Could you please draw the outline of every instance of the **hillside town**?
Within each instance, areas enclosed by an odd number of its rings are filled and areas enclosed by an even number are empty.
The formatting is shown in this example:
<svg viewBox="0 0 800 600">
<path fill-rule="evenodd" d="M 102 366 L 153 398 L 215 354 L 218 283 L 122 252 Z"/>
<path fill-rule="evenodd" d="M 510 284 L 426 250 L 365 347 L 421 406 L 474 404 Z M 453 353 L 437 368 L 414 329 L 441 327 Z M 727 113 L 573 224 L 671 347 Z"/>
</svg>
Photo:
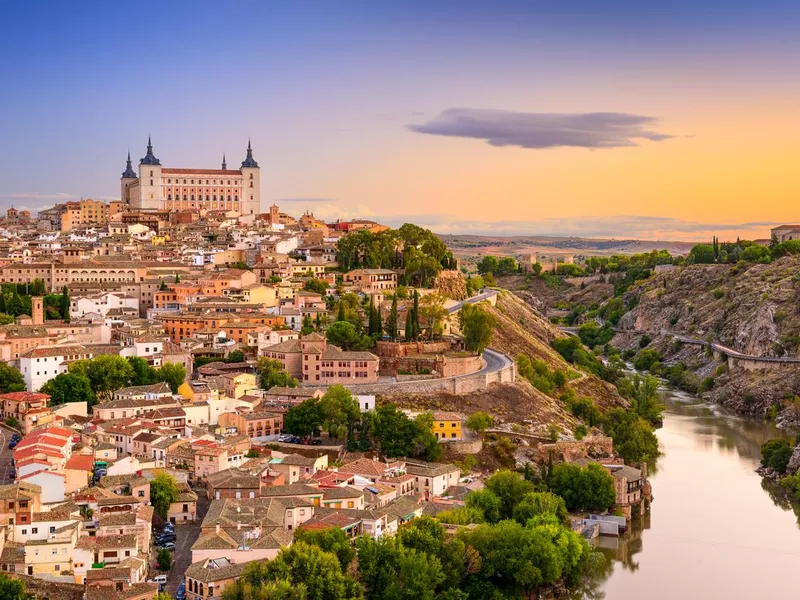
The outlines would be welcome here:
<svg viewBox="0 0 800 600">
<path fill-rule="evenodd" d="M 118 201 L 79 200 L 32 213 L 10 207 L 0 225 L 0 391 L 0 513 L 0 571 L 24 577 L 27 588 L 44 597 L 146 600 L 167 592 L 178 600 L 217 598 L 255 561 L 272 561 L 303 536 L 337 533 L 348 544 L 395 535 L 414 519 L 437 519 L 452 536 L 461 524 L 497 521 L 499 517 L 475 516 L 477 503 L 509 477 L 530 489 L 554 460 L 570 463 L 578 475 L 598 468 L 607 494 L 603 499 L 570 505 L 566 531 L 590 541 L 601 535 L 619 535 L 650 506 L 646 464 L 626 465 L 601 430 L 530 435 L 527 442 L 509 434 L 521 426 L 481 411 L 417 410 L 399 401 L 403 394 L 484 393 L 521 380 L 517 358 L 491 346 L 497 323 L 488 312 L 505 293 L 465 274 L 447 247 L 429 231 L 408 224 L 399 230 L 365 219 L 325 222 L 307 212 L 296 218 L 274 204 L 262 214 L 255 199 L 246 202 L 248 175 L 259 171 L 250 144 L 240 169 L 165 169 L 149 145 L 135 173 L 129 156 Z M 526 459 L 510 461 L 519 473 L 476 462 L 485 438 L 535 447 Z"/>
</svg>

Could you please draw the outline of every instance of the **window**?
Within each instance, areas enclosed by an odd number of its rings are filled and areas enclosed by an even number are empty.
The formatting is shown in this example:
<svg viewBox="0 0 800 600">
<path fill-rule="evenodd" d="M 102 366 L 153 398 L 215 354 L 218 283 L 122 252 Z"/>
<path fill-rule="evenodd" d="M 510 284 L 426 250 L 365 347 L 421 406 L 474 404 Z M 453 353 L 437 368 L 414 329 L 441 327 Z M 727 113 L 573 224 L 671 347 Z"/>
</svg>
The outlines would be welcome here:
<svg viewBox="0 0 800 600">
<path fill-rule="evenodd" d="M 38 528 L 32 528 L 31 531 L 31 533 L 35 535 L 36 534 L 38 534 Z"/>
</svg>

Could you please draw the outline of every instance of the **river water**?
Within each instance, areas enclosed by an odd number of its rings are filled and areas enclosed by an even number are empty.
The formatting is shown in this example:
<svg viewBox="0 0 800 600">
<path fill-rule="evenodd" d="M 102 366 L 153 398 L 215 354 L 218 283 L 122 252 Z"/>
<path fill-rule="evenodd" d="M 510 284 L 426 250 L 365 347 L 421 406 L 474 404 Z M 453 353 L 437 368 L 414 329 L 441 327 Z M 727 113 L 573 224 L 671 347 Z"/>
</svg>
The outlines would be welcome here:
<svg viewBox="0 0 800 600">
<path fill-rule="evenodd" d="M 597 582 L 588 583 L 583 598 L 605 598 L 609 600 L 744 599 L 784 599 L 800 597 L 800 531 L 794 507 L 755 473 L 760 457 L 760 444 L 780 434 L 772 425 L 742 418 L 678 391 L 664 389 L 663 400 L 667 408 L 663 427 L 657 431 L 662 453 L 650 477 L 654 498 L 650 514 L 643 517 L 627 538 L 601 538 L 598 546 L 611 559 L 606 572 Z"/>
</svg>

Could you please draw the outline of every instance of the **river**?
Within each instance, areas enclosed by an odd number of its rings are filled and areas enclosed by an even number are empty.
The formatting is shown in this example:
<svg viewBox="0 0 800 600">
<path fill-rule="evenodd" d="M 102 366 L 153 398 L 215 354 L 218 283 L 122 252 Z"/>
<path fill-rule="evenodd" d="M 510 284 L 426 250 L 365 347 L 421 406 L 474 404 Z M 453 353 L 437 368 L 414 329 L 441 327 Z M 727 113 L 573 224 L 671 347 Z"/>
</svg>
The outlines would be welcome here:
<svg viewBox="0 0 800 600">
<path fill-rule="evenodd" d="M 800 560 L 800 531 L 795 510 L 756 474 L 762 442 L 780 434 L 772 425 L 738 417 L 719 407 L 678 391 L 667 389 L 662 392 L 666 409 L 663 427 L 657 431 L 662 454 L 650 476 L 654 498 L 650 514 L 642 518 L 625 539 L 601 538 L 598 545 L 611 560 L 606 571 L 597 582 L 588 583 L 583 598 L 604 598 L 611 600 L 739 599 L 764 598 L 769 600 L 796 598 L 800 595 L 800 583 L 796 570 Z"/>
</svg>

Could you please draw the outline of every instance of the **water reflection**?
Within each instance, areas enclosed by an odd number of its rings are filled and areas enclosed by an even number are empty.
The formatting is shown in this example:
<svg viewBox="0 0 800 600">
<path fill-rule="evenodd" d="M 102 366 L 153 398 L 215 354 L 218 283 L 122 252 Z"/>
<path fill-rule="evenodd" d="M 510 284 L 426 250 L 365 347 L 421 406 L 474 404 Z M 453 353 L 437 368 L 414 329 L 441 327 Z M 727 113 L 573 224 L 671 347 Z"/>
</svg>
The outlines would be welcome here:
<svg viewBox="0 0 800 600">
<path fill-rule="evenodd" d="M 654 499 L 651 512 L 634 523 L 626 538 L 600 538 L 597 548 L 610 560 L 600 573 L 584 582 L 575 598 L 623 600 L 693 598 L 792 598 L 797 596 L 794 573 L 800 554 L 800 503 L 792 501 L 774 484 L 762 481 L 756 473 L 762 442 L 782 434 L 771 424 L 739 417 L 680 391 L 665 389 L 662 397 L 666 407 L 664 425 L 657 433 L 663 454 L 650 470 Z"/>
</svg>

